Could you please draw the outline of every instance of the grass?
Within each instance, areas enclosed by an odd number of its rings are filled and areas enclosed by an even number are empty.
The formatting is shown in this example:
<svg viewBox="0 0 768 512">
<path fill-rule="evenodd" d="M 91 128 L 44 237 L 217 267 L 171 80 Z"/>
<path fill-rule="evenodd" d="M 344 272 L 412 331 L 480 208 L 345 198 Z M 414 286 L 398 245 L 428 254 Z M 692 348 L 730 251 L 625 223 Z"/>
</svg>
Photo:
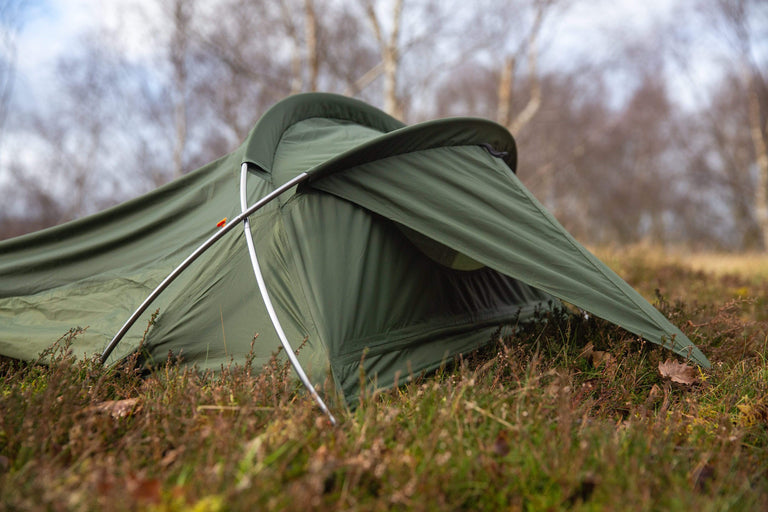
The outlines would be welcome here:
<svg viewBox="0 0 768 512">
<path fill-rule="evenodd" d="M 246 361 L 215 374 L 197 372 L 171 362 L 148 376 L 130 367 L 104 368 L 94 361 L 75 360 L 67 348 L 76 332 L 68 334 L 47 355 L 50 365 L 3 361 L 0 367 L 0 509 L 13 510 L 383 510 L 768 510 L 768 285 L 761 275 L 696 269 L 679 258 L 652 257 L 638 251 L 601 255 L 677 324 L 711 357 L 713 369 L 699 371 L 693 385 L 673 383 L 659 374 L 658 365 L 673 355 L 599 319 L 549 317 L 528 326 L 511 338 L 504 331 L 487 348 L 459 359 L 432 375 L 419 377 L 402 387 L 365 396 L 354 411 L 334 407 L 340 425 L 333 429 L 296 382 L 288 366 L 278 357 L 258 373 Z"/>
</svg>

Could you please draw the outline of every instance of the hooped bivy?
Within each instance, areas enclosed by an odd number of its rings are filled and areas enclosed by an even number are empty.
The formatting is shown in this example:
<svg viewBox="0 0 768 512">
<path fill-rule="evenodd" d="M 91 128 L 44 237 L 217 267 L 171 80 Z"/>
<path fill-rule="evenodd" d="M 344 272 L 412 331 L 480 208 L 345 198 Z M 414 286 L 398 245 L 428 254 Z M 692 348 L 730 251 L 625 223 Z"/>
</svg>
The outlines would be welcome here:
<svg viewBox="0 0 768 512">
<path fill-rule="evenodd" d="M 171 352 L 204 369 L 242 360 L 253 348 L 256 365 L 266 362 L 286 338 L 297 352 L 295 363 L 310 385 L 317 385 L 330 376 L 347 400 L 359 393 L 361 373 L 383 388 L 413 374 L 439 367 L 446 359 L 484 345 L 500 324 L 524 321 L 565 301 L 706 367 L 710 363 L 688 338 L 626 283 L 573 239 L 515 176 L 516 148 L 510 132 L 493 122 L 471 118 L 445 119 L 407 126 L 361 101 L 331 94 L 313 93 L 291 96 L 266 112 L 237 151 L 150 193 L 89 217 L 0 243 L 0 355 L 31 360 L 74 326 L 84 328 L 73 344 L 76 355 L 104 354 L 107 364 L 118 361 L 142 347 L 150 359 L 163 360 Z M 235 220 L 237 227 L 215 225 L 223 216 Z M 157 310 L 157 318 L 145 336 L 150 316 Z M 255 281 L 261 273 L 262 291 Z"/>
</svg>

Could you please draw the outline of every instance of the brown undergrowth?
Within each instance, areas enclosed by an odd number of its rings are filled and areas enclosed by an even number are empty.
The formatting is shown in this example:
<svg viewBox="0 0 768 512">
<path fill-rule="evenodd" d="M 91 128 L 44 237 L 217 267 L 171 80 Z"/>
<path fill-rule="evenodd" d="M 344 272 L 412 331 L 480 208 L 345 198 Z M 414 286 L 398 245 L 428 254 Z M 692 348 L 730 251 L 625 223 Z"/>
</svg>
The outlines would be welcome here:
<svg viewBox="0 0 768 512">
<path fill-rule="evenodd" d="M 748 277 L 703 274 L 675 263 L 648 262 L 639 256 L 618 271 L 643 292 L 711 358 L 712 369 L 692 368 L 682 384 L 660 374 L 667 360 L 684 361 L 601 320 L 577 315 L 545 315 L 527 325 L 503 326 L 488 347 L 451 362 L 432 375 L 419 375 L 400 388 L 365 394 L 356 410 L 334 406 L 340 425 L 332 428 L 299 386 L 280 354 L 258 372 L 246 360 L 206 374 L 171 361 L 146 375 L 130 363 L 106 369 L 93 360 L 75 360 L 68 347 L 77 331 L 70 332 L 36 363 L 0 362 L 0 508 L 8 510 L 479 510 L 768 510 L 768 329 L 762 306 L 768 296 L 768 285 Z"/>
</svg>

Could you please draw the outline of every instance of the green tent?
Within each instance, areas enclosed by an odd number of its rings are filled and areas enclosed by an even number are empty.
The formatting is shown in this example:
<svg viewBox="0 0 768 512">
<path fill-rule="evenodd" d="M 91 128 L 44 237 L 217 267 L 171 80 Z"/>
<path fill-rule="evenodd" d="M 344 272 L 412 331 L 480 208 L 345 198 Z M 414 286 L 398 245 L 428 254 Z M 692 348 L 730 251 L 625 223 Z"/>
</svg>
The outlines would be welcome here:
<svg viewBox="0 0 768 512">
<path fill-rule="evenodd" d="M 142 343 L 151 358 L 162 360 L 171 352 L 202 368 L 217 368 L 250 352 L 253 336 L 257 364 L 266 361 L 281 345 L 268 308 L 294 348 L 303 344 L 297 359 L 314 384 L 330 375 L 347 399 L 359 392 L 361 368 L 383 388 L 402 377 L 438 367 L 447 358 L 480 347 L 502 323 L 523 321 L 565 301 L 708 367 L 706 358 L 685 336 L 625 282 L 576 242 L 523 186 L 514 173 L 517 151 L 509 131 L 492 122 L 469 118 L 447 119 L 408 126 L 357 100 L 329 94 L 304 94 L 290 97 L 266 112 L 237 151 L 153 192 L 90 217 L 0 243 L 0 355 L 31 360 L 73 326 L 87 328 L 73 343 L 77 356 L 108 352 L 107 362 L 115 362 L 139 348 L 153 311 L 160 313 Z M 116 343 L 109 343 L 140 304 L 187 256 L 221 232 L 151 303 Z M 251 252 L 241 212 L 260 203 L 250 216 Z M 256 268 L 261 273 L 268 307 L 254 277 Z M 224 216 L 231 220 L 225 227 L 216 226 Z"/>
</svg>

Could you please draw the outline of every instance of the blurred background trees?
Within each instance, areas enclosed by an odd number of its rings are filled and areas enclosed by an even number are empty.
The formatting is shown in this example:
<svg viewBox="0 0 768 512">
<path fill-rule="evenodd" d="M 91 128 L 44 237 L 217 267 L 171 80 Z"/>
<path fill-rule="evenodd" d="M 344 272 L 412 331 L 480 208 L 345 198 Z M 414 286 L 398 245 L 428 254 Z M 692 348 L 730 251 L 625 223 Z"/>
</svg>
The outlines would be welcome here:
<svg viewBox="0 0 768 512">
<path fill-rule="evenodd" d="M 482 116 L 506 125 L 517 138 L 520 156 L 518 175 L 534 193 L 579 239 L 598 244 L 651 243 L 709 249 L 762 250 L 768 249 L 768 67 L 768 3 L 760 0 L 681 0 L 636 23 L 611 24 L 599 13 L 612 3 L 571 0 L 362 0 L 124 0 L 121 22 L 98 26 L 61 54 L 49 77 L 46 97 L 32 97 L 16 79 L 16 37 L 34 11 L 35 1 L 0 0 L 0 194 L 0 239 L 83 216 L 156 187 L 233 150 L 267 108 L 285 96 L 303 91 L 329 91 L 361 98 L 410 123 L 442 116 Z M 586 18 L 589 29 L 573 32 Z"/>
</svg>

